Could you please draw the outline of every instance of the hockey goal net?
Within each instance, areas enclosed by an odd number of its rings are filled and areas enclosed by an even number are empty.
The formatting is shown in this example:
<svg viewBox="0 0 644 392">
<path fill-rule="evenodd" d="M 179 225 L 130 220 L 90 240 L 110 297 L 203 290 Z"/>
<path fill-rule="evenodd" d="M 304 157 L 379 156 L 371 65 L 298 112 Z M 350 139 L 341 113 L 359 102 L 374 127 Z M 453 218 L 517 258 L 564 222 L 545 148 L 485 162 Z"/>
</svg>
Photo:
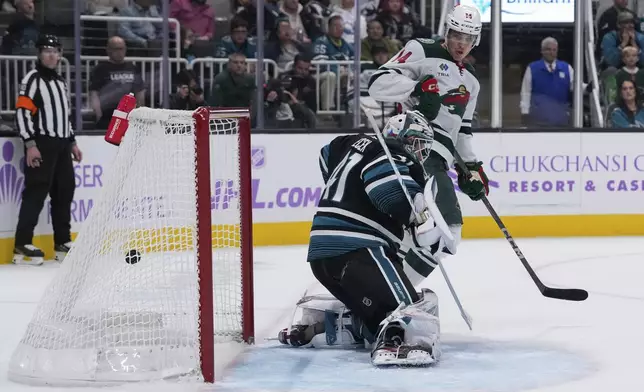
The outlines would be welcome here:
<svg viewBox="0 0 644 392">
<path fill-rule="evenodd" d="M 250 124 L 248 110 L 201 108 L 194 112 L 139 108 L 130 113 L 129 126 L 103 185 L 103 189 L 59 271 L 46 291 L 9 364 L 9 379 L 34 384 L 66 385 L 156 380 L 189 375 L 210 383 L 214 380 L 214 358 L 218 346 L 227 342 L 253 342 L 253 326 L 250 149 Z"/>
</svg>

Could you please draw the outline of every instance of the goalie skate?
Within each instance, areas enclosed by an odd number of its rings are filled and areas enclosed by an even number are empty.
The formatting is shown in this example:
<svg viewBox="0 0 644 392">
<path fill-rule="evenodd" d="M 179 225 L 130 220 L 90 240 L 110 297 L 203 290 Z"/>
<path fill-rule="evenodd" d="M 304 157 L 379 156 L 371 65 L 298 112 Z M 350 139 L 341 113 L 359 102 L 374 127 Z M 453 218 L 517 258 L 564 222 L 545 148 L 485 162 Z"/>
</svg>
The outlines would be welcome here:
<svg viewBox="0 0 644 392">
<path fill-rule="evenodd" d="M 377 339 L 371 354 L 371 361 L 374 366 L 425 366 L 430 365 L 438 361 L 441 355 L 440 338 L 440 328 L 438 316 L 438 299 L 435 293 L 428 289 L 423 289 L 420 294 L 421 300 L 409 306 L 402 304 L 381 323 Z"/>
<path fill-rule="evenodd" d="M 427 366 L 437 362 L 432 355 L 432 350 L 425 347 L 417 346 L 411 346 L 403 344 L 399 345 L 393 344 L 383 344 L 372 352 L 372 364 L 377 367 L 394 366 Z"/>
<path fill-rule="evenodd" d="M 324 332 L 324 323 L 317 323 L 312 325 L 295 325 L 290 328 L 292 329 L 285 328 L 278 333 L 278 341 L 283 344 L 295 347 L 307 346 L 312 340 L 315 335 L 320 334 Z"/>
</svg>

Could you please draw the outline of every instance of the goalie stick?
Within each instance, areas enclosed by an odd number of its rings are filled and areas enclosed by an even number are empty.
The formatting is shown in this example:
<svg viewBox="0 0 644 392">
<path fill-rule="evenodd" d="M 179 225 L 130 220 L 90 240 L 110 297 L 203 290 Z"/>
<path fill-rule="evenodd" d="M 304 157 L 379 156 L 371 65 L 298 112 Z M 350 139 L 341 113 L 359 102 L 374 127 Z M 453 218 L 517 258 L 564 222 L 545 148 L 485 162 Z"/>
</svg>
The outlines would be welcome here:
<svg viewBox="0 0 644 392">
<path fill-rule="evenodd" d="M 588 292 L 580 289 L 555 288 L 546 286 L 539 278 L 536 273 L 527 260 L 509 232 L 501 219 L 485 195 L 481 198 L 485 206 L 519 259 L 538 288 L 542 295 L 549 298 L 573 301 L 585 301 L 588 297 Z M 472 174 L 459 154 L 455 151 L 454 155 L 458 165 L 469 179 Z"/>
<path fill-rule="evenodd" d="M 374 118 L 366 107 L 360 102 L 360 106 L 365 114 L 371 127 L 383 149 L 387 158 L 392 166 L 395 175 L 404 193 L 406 198 L 417 218 L 420 218 L 418 213 L 410 196 L 407 188 L 404 183 L 401 175 L 397 167 Z M 438 265 L 450 292 L 460 312 L 461 316 L 471 331 L 472 329 L 472 318 L 465 310 L 460 301 L 460 300 L 453 287 L 445 269 L 442 263 L 438 257 L 434 258 L 434 259 Z M 447 231 L 448 237 L 451 233 Z"/>
</svg>

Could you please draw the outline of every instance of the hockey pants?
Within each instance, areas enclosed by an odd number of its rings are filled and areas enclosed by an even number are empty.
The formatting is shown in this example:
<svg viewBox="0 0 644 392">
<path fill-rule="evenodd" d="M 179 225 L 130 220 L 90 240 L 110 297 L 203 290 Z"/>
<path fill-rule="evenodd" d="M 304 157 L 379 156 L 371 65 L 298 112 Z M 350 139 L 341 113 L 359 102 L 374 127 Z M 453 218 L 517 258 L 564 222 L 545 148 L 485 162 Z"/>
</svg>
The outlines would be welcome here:
<svg viewBox="0 0 644 392">
<path fill-rule="evenodd" d="M 458 201 L 453 182 L 448 173 L 448 166 L 443 158 L 436 154 L 432 153 L 428 159 L 424 163 L 424 168 L 429 175 L 434 177 L 437 187 L 436 204 L 447 224 L 452 225 L 463 224 L 462 212 Z"/>
<path fill-rule="evenodd" d="M 317 280 L 336 298 L 342 302 L 357 316 L 362 320 L 374 337 L 380 322 L 402 302 L 410 304 L 419 300 L 418 294 L 405 274 L 401 263 L 390 258 L 382 247 L 377 248 L 363 248 L 340 256 L 310 261 L 312 271 Z"/>
</svg>

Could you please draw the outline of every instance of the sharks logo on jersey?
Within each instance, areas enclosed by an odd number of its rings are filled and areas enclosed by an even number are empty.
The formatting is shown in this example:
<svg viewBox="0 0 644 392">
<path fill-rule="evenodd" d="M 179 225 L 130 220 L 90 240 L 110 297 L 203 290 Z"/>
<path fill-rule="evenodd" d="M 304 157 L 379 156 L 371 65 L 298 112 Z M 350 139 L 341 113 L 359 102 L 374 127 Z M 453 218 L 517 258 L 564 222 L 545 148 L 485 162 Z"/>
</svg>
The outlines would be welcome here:
<svg viewBox="0 0 644 392">
<path fill-rule="evenodd" d="M 460 85 L 458 88 L 449 90 L 446 94 L 442 95 L 442 104 L 447 107 L 449 112 L 460 117 L 463 117 L 465 110 L 470 99 L 470 93 L 467 89 L 465 85 Z"/>
</svg>

